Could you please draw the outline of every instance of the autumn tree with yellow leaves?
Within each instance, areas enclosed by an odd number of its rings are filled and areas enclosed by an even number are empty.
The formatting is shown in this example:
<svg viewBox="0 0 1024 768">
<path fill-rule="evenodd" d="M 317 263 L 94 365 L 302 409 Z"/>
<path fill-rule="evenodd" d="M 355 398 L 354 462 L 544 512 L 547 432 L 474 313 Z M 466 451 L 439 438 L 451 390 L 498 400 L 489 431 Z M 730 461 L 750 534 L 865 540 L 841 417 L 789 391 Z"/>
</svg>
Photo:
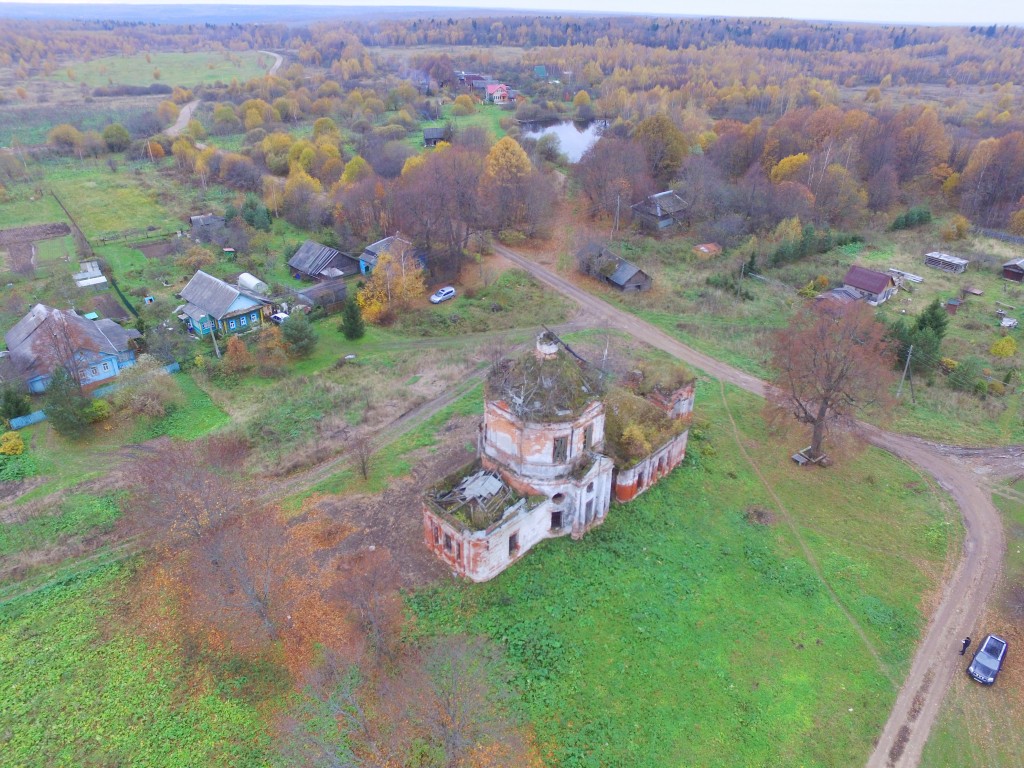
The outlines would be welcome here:
<svg viewBox="0 0 1024 768">
<path fill-rule="evenodd" d="M 358 293 L 357 302 L 365 320 L 375 324 L 384 324 L 393 320 L 395 313 L 408 308 L 411 303 L 425 295 L 426 283 L 422 268 L 415 257 L 412 247 L 396 240 L 389 249 L 380 254 L 368 281 Z"/>
</svg>

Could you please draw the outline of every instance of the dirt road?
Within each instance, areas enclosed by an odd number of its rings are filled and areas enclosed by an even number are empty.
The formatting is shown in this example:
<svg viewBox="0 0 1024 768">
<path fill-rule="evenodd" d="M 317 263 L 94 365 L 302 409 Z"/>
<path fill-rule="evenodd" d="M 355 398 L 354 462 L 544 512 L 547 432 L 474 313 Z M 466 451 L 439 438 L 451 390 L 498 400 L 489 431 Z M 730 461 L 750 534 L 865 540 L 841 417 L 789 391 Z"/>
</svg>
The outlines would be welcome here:
<svg viewBox="0 0 1024 768">
<path fill-rule="evenodd" d="M 195 110 L 198 106 L 201 100 L 195 99 L 183 105 L 174 124 L 165 130 L 165 134 L 172 138 L 179 136 L 185 129 Z M 268 51 L 258 51 L 274 58 L 275 62 L 268 71 L 268 75 L 275 75 L 282 65 L 284 60 L 281 55 Z M 200 149 L 205 148 L 205 145 L 197 145 Z"/>
<path fill-rule="evenodd" d="M 183 132 L 201 100 L 195 99 L 183 105 L 175 122 L 172 126 L 166 129 L 164 133 L 171 138 L 175 138 Z"/>
<path fill-rule="evenodd" d="M 866 424 L 859 425 L 867 441 L 903 459 L 934 477 L 959 505 L 966 530 L 961 561 L 943 591 L 942 601 L 930 620 L 911 667 L 888 720 L 867 763 L 868 768 L 909 768 L 917 765 L 953 674 L 962 671 L 963 659 L 958 655 L 960 638 L 981 631 L 976 622 L 1002 568 L 1004 548 L 1001 519 L 978 473 L 964 464 L 969 455 L 961 450 L 885 431 Z M 496 252 L 577 303 L 606 326 L 625 332 L 720 379 L 763 397 L 766 391 L 766 383 L 683 344 L 652 325 L 597 298 L 567 280 L 510 249 L 496 245 Z M 1019 448 L 999 449 L 1001 455 L 1020 457 Z"/>
</svg>

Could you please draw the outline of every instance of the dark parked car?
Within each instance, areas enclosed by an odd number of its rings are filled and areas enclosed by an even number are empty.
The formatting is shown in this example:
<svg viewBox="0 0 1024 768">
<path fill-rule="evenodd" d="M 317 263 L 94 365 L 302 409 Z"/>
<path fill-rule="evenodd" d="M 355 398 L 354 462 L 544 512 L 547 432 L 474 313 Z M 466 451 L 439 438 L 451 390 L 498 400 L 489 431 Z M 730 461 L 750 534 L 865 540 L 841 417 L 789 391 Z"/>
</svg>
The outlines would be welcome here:
<svg viewBox="0 0 1024 768">
<path fill-rule="evenodd" d="M 976 653 L 967 671 L 972 678 L 983 684 L 989 685 L 993 684 L 1006 656 L 1008 645 L 1006 641 L 995 635 L 990 634 L 985 639 Z"/>
</svg>

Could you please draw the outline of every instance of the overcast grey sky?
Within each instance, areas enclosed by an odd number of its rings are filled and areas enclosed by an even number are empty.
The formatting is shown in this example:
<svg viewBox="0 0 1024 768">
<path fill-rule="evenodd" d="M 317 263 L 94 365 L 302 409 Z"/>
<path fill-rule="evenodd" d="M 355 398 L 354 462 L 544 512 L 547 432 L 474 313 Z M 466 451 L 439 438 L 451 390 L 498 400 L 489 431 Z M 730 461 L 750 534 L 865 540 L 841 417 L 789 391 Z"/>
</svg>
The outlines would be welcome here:
<svg viewBox="0 0 1024 768">
<path fill-rule="evenodd" d="M 238 5 L 256 4 L 263 5 L 390 6 L 416 6 L 532 10 L 552 13 L 558 10 L 656 15 L 746 16 L 895 23 L 980 25 L 1001 24 L 1024 25 L 1024 0 L 985 0 L 981 2 L 955 2 L 951 0 L 804 0 L 636 0 L 627 3 L 620 0 L 482 0 L 402 0 L 381 3 L 302 0 L 290 3 L 285 0 L 258 0 L 254 2 L 219 2 L 215 0 L 183 0 L 187 3 Z M 96 0 L 8 0 L 36 4 L 51 2 L 68 2 L 94 5 Z M 150 4 L 151 0 L 119 0 L 124 4 Z M 164 0 L 152 0 L 156 4 L 172 4 Z"/>
</svg>

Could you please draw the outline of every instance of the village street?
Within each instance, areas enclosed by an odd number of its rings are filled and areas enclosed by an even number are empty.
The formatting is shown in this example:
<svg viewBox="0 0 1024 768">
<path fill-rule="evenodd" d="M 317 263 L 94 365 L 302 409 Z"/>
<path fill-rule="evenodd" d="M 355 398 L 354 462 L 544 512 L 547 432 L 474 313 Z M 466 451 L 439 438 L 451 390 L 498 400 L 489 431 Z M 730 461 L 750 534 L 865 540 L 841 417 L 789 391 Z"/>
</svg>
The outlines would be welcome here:
<svg viewBox="0 0 1024 768">
<path fill-rule="evenodd" d="M 954 498 L 962 513 L 965 530 L 962 557 L 944 588 L 940 604 L 930 620 L 909 672 L 875 748 L 867 763 L 868 768 L 909 768 L 917 765 L 954 673 L 962 672 L 963 660 L 958 654 L 960 639 L 969 634 L 982 634 L 984 629 L 976 625 L 1002 569 L 1004 546 L 1002 523 L 984 479 L 989 474 L 985 456 L 991 456 L 996 469 L 1019 465 L 1019 447 L 982 452 L 943 446 L 859 423 L 859 429 L 865 440 L 912 464 L 933 477 Z M 768 385 L 763 381 L 682 344 L 654 326 L 601 300 L 537 263 L 508 248 L 496 244 L 497 253 L 572 300 L 593 316 L 594 323 L 622 331 L 699 369 L 720 380 L 763 397 Z"/>
</svg>

